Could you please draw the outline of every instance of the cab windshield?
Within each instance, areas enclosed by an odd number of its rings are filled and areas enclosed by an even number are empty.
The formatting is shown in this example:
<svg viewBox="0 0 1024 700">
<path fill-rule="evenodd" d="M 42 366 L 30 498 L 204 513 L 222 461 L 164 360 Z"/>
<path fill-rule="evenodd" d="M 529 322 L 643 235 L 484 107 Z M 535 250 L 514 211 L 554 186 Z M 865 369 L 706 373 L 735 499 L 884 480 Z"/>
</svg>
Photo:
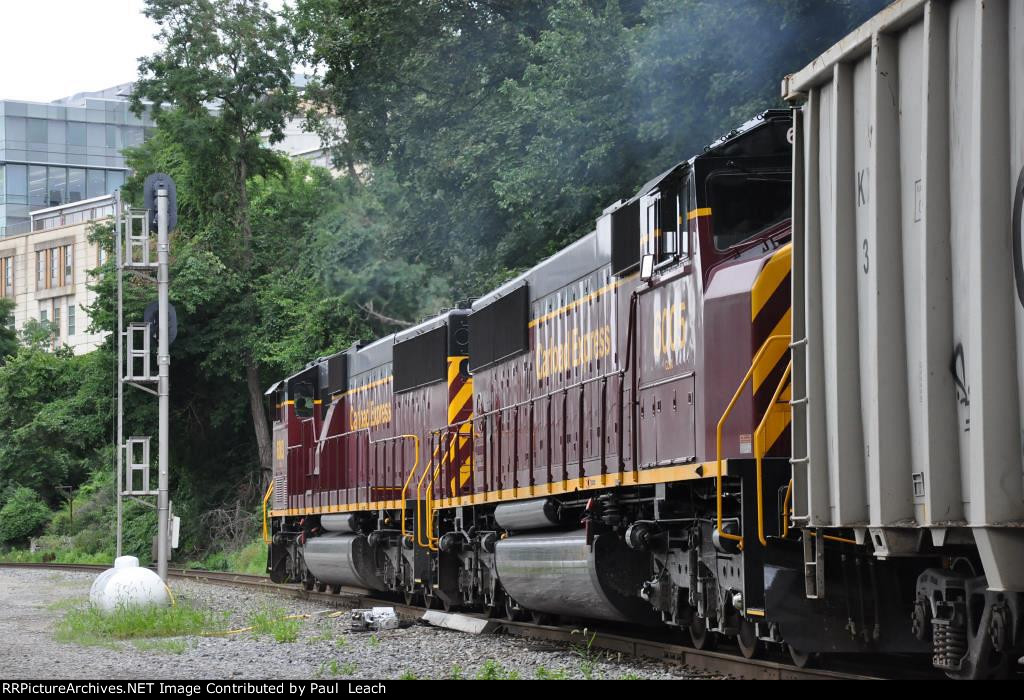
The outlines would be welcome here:
<svg viewBox="0 0 1024 700">
<path fill-rule="evenodd" d="M 766 230 L 790 218 L 791 214 L 791 178 L 789 172 L 769 172 L 759 173 L 731 171 L 710 175 L 707 186 L 712 213 L 715 248 L 720 251 L 725 251 L 754 238 Z"/>
</svg>

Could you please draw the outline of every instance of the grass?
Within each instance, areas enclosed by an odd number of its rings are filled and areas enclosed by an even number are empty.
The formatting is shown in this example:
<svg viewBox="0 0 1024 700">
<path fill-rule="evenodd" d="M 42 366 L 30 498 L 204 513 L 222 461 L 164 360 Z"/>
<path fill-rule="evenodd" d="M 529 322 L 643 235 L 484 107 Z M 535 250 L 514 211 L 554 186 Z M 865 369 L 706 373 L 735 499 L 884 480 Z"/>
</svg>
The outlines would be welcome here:
<svg viewBox="0 0 1024 700">
<path fill-rule="evenodd" d="M 112 553 L 101 552 L 91 554 L 72 549 L 68 550 L 50 550 L 45 549 L 32 552 L 28 550 L 13 550 L 0 554 L 0 562 L 9 563 L 45 563 L 50 562 L 66 564 L 87 564 L 112 565 L 114 557 Z"/>
<path fill-rule="evenodd" d="M 592 648 L 597 636 L 596 631 L 588 636 L 588 628 L 581 630 L 572 630 L 570 637 L 580 633 L 584 640 L 583 644 L 573 643 L 574 652 L 580 657 L 580 671 L 585 680 L 593 680 L 595 667 L 595 662 L 597 656 Z"/>
<path fill-rule="evenodd" d="M 379 647 L 381 642 L 380 638 L 376 634 L 372 634 L 368 639 L 368 643 L 371 648 L 375 649 Z"/>
<path fill-rule="evenodd" d="M 517 671 L 507 669 L 501 664 L 493 659 L 488 659 L 477 673 L 476 680 L 519 680 L 520 677 Z"/>
<path fill-rule="evenodd" d="M 88 604 L 88 596 L 77 596 L 75 597 L 65 598 L 46 605 L 46 609 L 52 611 L 65 611 L 84 606 Z"/>
<path fill-rule="evenodd" d="M 169 607 L 118 607 L 113 613 L 106 613 L 92 606 L 69 609 L 58 623 L 55 636 L 58 641 L 79 644 L 85 646 L 110 646 L 116 641 L 127 640 L 178 637 L 189 635 L 216 633 L 224 630 L 219 617 L 212 612 L 185 604 Z"/>
<path fill-rule="evenodd" d="M 327 675 L 334 677 L 341 676 L 353 676 L 357 670 L 357 665 L 353 662 L 339 663 L 337 659 L 322 663 L 316 675 L 320 677 Z"/>
<path fill-rule="evenodd" d="M 454 680 L 466 680 L 462 667 L 457 664 L 453 664 L 450 671 L 449 679 Z"/>
<path fill-rule="evenodd" d="M 252 574 L 261 575 L 266 573 L 267 555 L 267 546 L 261 538 L 250 543 L 241 549 L 233 551 L 220 551 L 209 554 L 202 560 L 189 562 L 189 568 L 199 568 L 214 571 L 229 571 L 235 573 Z"/>
<path fill-rule="evenodd" d="M 183 639 L 167 639 L 155 640 L 143 639 L 131 642 L 139 651 L 153 651 L 179 655 L 184 653 L 189 647 L 188 643 Z"/>
<path fill-rule="evenodd" d="M 541 665 L 536 671 L 535 676 L 537 680 L 567 680 L 567 673 L 563 670 L 550 670 Z"/>
<path fill-rule="evenodd" d="M 631 672 L 621 675 L 618 680 L 641 680 L 641 677 L 637 674 Z"/>
<path fill-rule="evenodd" d="M 284 610 L 266 608 L 253 614 L 248 621 L 253 633 L 258 636 L 271 636 L 279 643 L 291 643 L 297 640 L 301 624 L 300 620 L 287 615 Z"/>
<path fill-rule="evenodd" d="M 417 675 L 411 671 L 406 670 L 401 673 L 398 677 L 399 680 L 419 680 Z"/>
</svg>

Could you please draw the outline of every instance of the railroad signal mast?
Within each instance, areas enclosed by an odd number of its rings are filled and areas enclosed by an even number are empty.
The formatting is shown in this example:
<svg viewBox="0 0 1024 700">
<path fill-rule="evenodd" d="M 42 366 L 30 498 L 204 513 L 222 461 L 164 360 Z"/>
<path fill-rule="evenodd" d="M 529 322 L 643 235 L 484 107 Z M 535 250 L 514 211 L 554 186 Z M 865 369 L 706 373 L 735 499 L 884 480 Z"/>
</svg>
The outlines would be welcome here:
<svg viewBox="0 0 1024 700">
<path fill-rule="evenodd" d="M 168 490 L 169 440 L 170 346 L 176 334 L 176 315 L 169 301 L 169 232 L 176 224 L 176 191 L 172 178 L 160 173 L 147 176 L 144 186 L 145 210 L 124 208 L 119 190 L 115 195 L 115 262 L 117 278 L 117 343 L 118 347 L 116 476 L 117 524 L 116 553 L 121 557 L 123 544 L 123 507 L 125 497 L 157 509 L 158 527 L 156 546 L 157 573 L 166 581 L 169 550 L 177 545 L 178 519 L 172 516 Z M 124 385 L 132 386 L 158 398 L 157 487 L 153 489 L 151 479 L 151 436 L 124 436 Z M 125 325 L 123 296 L 125 271 L 138 278 L 155 283 L 158 289 L 158 300 L 148 308 L 143 321 L 133 321 Z M 154 369 L 151 341 L 156 338 L 156 365 Z M 155 227 L 156 235 L 154 261 L 152 232 Z"/>
</svg>

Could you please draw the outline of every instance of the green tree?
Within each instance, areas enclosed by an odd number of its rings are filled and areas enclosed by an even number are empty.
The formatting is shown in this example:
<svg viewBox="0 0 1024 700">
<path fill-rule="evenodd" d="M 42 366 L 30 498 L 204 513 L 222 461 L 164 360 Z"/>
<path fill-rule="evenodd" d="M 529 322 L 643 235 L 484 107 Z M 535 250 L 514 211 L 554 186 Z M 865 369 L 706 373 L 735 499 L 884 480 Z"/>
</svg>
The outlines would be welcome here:
<svg viewBox="0 0 1024 700">
<path fill-rule="evenodd" d="M 781 77 L 803 65 L 885 4 L 884 0 L 496 0 L 481 2 L 442 0 L 297 0 L 294 22 L 307 62 L 320 68 L 322 76 L 307 90 L 312 121 L 329 133 L 332 124 L 345 123 L 336 140 L 339 166 L 359 173 L 367 189 L 359 198 L 380 210 L 372 225 L 386 234 L 377 243 L 395 272 L 389 288 L 370 276 L 327 274 L 337 289 L 366 301 L 376 298 L 376 310 L 396 316 L 416 316 L 404 306 L 426 276 L 452 300 L 480 293 L 590 231 L 603 208 L 620 198 L 629 198 L 648 178 L 701 151 L 705 145 L 765 109 L 778 105 Z M 335 208 L 323 226 L 338 250 L 348 246 L 351 214 Z M 418 313 L 437 311 L 423 305 Z"/>
<path fill-rule="evenodd" d="M 43 501 L 31 488 L 19 487 L 14 489 L 0 510 L 0 543 L 16 543 L 40 532 L 51 516 L 51 512 Z"/>
<path fill-rule="evenodd" d="M 233 300 L 211 323 L 220 337 L 222 353 L 213 352 L 213 361 L 241 362 L 244 371 L 252 424 L 263 470 L 269 471 L 271 464 L 271 437 L 263 405 L 263 380 L 261 363 L 253 347 L 253 330 L 262 326 L 256 299 L 265 269 L 267 241 L 258 239 L 251 210 L 250 180 L 281 171 L 282 159 L 264 144 L 281 141 L 286 123 L 298 106 L 298 94 L 293 82 L 294 57 L 290 29 L 260 0 L 147 0 L 145 14 L 159 25 L 160 51 L 139 61 L 139 77 L 132 96 L 133 108 L 139 114 L 150 104 L 157 123 L 186 166 L 188 184 L 193 194 L 189 213 L 198 227 L 214 233 L 203 242 L 204 255 L 191 259 L 221 280 L 220 294 Z"/>
<path fill-rule="evenodd" d="M 14 327 L 14 303 L 12 299 L 6 298 L 0 298 L 0 367 L 4 364 L 10 356 L 14 355 L 18 348 L 18 337 Z"/>
</svg>

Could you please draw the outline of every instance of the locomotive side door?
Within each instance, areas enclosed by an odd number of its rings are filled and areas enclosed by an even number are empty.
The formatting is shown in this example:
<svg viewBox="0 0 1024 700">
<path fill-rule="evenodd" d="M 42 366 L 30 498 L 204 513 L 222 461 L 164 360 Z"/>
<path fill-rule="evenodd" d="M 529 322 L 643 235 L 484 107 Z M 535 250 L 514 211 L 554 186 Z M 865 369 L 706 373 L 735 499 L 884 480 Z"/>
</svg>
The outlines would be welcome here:
<svg viewBox="0 0 1024 700">
<path fill-rule="evenodd" d="M 641 198 L 641 247 L 645 254 L 653 257 L 652 276 L 642 283 L 638 304 L 638 336 L 639 461 L 641 468 L 693 462 L 696 456 L 695 403 L 695 339 L 693 311 L 696 307 L 695 283 L 690 256 L 690 240 L 686 207 L 688 188 L 686 180 L 662 183 L 659 190 Z"/>
</svg>

